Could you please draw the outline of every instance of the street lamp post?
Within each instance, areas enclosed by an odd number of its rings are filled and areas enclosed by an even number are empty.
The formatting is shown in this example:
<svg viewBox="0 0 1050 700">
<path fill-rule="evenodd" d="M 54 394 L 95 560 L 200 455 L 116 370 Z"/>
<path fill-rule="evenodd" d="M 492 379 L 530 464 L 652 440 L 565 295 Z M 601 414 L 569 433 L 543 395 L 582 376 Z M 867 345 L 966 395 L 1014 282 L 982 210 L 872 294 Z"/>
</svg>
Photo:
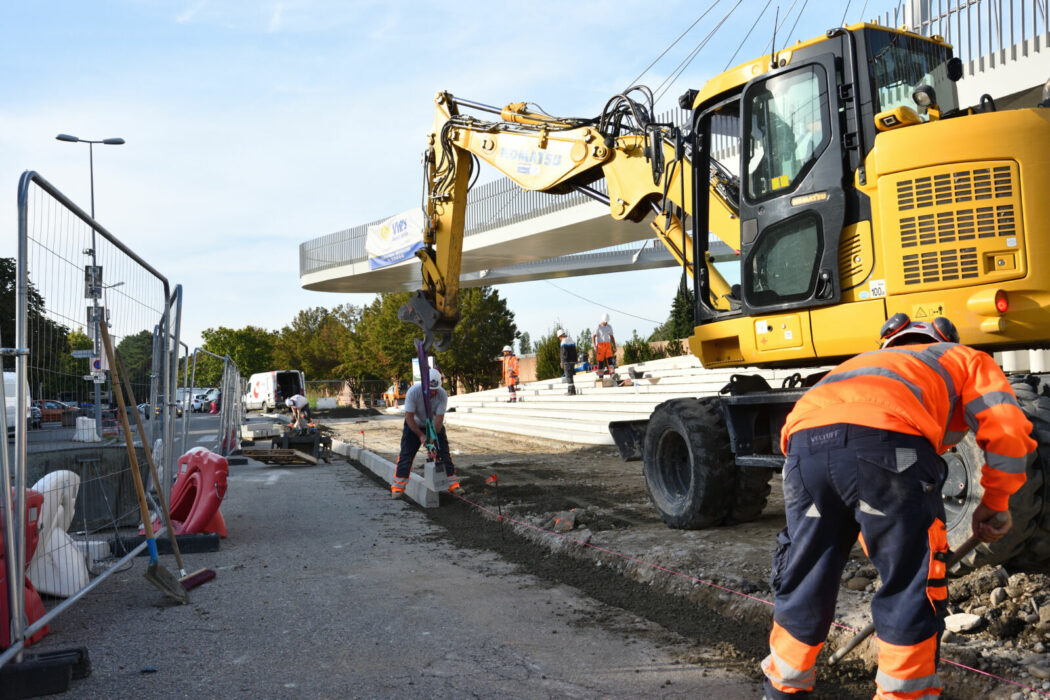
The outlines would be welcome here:
<svg viewBox="0 0 1050 700">
<path fill-rule="evenodd" d="M 75 143 L 87 143 L 89 147 L 89 158 L 91 217 L 95 220 L 93 165 L 93 145 L 97 144 L 110 145 L 121 145 L 125 143 L 124 139 L 119 137 L 100 140 L 88 140 L 66 134 L 58 134 L 56 139 L 61 141 Z M 94 410 L 97 436 L 101 438 L 102 434 L 101 391 L 99 382 L 94 382 Z M 95 284 L 90 285 L 93 302 L 94 316 L 96 323 L 104 322 L 100 312 L 99 297 L 101 293 L 101 279 L 95 278 Z M 92 225 L 91 236 L 91 249 L 85 252 L 90 254 L 91 260 L 92 273 L 97 275 L 96 233 Z M 101 357 L 100 334 L 96 326 L 94 336 L 94 349 L 95 357 Z"/>
</svg>

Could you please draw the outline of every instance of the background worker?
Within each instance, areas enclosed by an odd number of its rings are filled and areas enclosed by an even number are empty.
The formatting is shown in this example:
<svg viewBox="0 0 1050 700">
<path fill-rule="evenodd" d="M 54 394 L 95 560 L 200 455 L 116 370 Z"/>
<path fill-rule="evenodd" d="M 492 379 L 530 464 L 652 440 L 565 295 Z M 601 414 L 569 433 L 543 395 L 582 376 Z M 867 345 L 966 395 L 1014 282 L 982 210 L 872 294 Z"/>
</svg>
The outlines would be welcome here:
<svg viewBox="0 0 1050 700">
<path fill-rule="evenodd" d="M 516 402 L 517 398 L 516 394 L 519 372 L 519 364 L 518 359 L 514 354 L 511 345 L 505 345 L 502 350 L 502 372 L 503 380 L 508 389 L 510 395 L 509 402 Z"/>
<path fill-rule="evenodd" d="M 308 427 L 314 427 L 308 401 L 306 397 L 300 394 L 294 394 L 285 401 L 285 405 L 291 409 L 291 420 L 290 427 L 300 429 Z M 303 423 L 304 419 L 308 424 Z"/>
<path fill-rule="evenodd" d="M 615 359 L 616 343 L 612 328 L 609 324 L 609 313 L 603 313 L 600 322 L 592 336 L 592 342 L 595 348 L 596 356 L 596 370 L 599 376 L 611 372 L 615 367 Z"/>
<path fill-rule="evenodd" d="M 790 698 L 809 693 L 815 682 L 815 661 L 832 621 L 842 571 L 857 536 L 883 581 L 870 603 L 879 643 L 876 698 L 910 698 L 939 696 L 941 684 L 936 671 L 947 596 L 946 563 L 948 552 L 941 488 L 947 473 L 941 454 L 973 429 L 986 458 L 982 470 L 983 499 L 972 515 L 972 532 L 983 542 L 994 542 L 1010 531 L 1009 498 L 1023 483 L 1037 444 L 1028 436 L 1032 429 L 1002 371 L 988 355 L 958 343 L 958 332 L 948 319 L 938 318 L 931 323 L 911 322 L 905 314 L 896 314 L 882 327 L 883 349 L 852 357 L 824 377 L 800 399 L 787 418 L 780 443 L 787 458 L 782 475 L 787 525 L 778 536 L 771 574 L 775 605 L 769 655 L 762 663 L 767 698 Z"/>
<path fill-rule="evenodd" d="M 568 336 L 565 330 L 559 328 L 558 335 L 560 343 L 560 359 L 563 370 L 564 381 L 568 384 L 567 395 L 575 395 L 576 393 L 574 382 L 575 367 L 578 357 L 576 345 L 572 338 Z"/>
<path fill-rule="evenodd" d="M 428 436 L 427 415 L 424 402 L 424 381 L 409 388 L 405 398 L 405 417 L 394 481 L 391 487 L 391 497 L 397 499 L 402 497 L 409 481 L 413 460 L 421 445 L 427 443 L 429 452 L 432 444 L 435 449 L 437 466 L 443 467 L 450 482 L 449 492 L 457 496 L 463 492 L 459 482 L 455 477 L 455 468 L 450 456 L 447 436 L 443 422 L 449 396 L 442 386 L 442 375 L 437 369 L 431 368 L 425 384 L 429 393 L 430 413 L 429 418 L 432 422 L 433 435 Z M 430 442 L 436 439 L 436 444 Z"/>
</svg>

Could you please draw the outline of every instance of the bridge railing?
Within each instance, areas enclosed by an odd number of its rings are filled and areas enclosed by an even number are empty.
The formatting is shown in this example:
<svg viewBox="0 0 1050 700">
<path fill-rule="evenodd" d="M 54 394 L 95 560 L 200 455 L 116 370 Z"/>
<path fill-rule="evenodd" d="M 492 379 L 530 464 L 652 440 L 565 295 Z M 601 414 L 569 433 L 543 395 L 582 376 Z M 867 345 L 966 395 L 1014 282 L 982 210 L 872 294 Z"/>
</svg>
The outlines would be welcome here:
<svg viewBox="0 0 1050 700">
<path fill-rule="evenodd" d="M 547 214 L 572 208 L 593 200 L 578 192 L 561 195 L 523 189 L 506 176 L 471 189 L 466 212 L 464 234 L 465 238 Z M 300 245 L 300 276 L 366 260 L 365 242 L 368 228 L 382 221 L 382 219 L 315 238 Z M 657 115 L 658 122 L 688 123 L 688 111 L 674 110 Z M 607 195 L 605 178 L 591 184 L 592 189 Z"/>
</svg>

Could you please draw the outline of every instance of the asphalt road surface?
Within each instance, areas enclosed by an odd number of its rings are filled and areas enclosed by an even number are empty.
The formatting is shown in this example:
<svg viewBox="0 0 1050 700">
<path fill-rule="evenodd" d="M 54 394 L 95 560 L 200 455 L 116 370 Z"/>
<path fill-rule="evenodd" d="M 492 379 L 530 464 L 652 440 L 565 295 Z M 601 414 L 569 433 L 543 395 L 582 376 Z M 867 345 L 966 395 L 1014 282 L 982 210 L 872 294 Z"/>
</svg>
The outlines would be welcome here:
<svg viewBox="0 0 1050 700">
<path fill-rule="evenodd" d="M 405 503 L 390 501 L 385 489 L 343 461 L 311 467 L 279 467 L 252 463 L 232 466 L 228 494 L 222 508 L 230 534 L 216 553 L 186 555 L 186 569 L 215 568 L 218 577 L 191 592 L 191 605 L 172 605 L 144 579 L 145 559 L 139 558 L 132 569 L 116 574 L 58 619 L 39 648 L 88 647 L 94 671 L 89 678 L 74 681 L 68 698 L 358 697 L 718 697 L 722 700 L 761 697 L 761 687 L 750 673 L 642 619 L 588 598 L 572 587 L 554 585 L 522 573 L 492 553 L 452 547 L 421 510 Z M 175 573 L 173 557 L 165 556 L 161 564 Z"/>
</svg>

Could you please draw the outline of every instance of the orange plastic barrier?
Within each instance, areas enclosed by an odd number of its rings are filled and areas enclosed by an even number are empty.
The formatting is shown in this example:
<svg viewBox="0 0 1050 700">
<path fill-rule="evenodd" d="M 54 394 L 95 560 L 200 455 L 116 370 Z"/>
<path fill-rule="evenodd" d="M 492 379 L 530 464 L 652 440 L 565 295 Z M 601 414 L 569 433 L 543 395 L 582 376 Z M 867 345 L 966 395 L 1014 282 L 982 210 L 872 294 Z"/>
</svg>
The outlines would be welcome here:
<svg viewBox="0 0 1050 700">
<path fill-rule="evenodd" d="M 179 459 L 179 473 L 172 490 L 170 513 L 175 534 L 217 533 L 224 539 L 227 535 L 227 529 L 219 508 L 227 490 L 228 463 L 225 458 L 213 452 L 199 450 L 188 452 Z"/>
<path fill-rule="evenodd" d="M 38 543 L 38 526 L 37 522 L 44 499 L 41 493 L 31 489 L 26 489 L 26 522 L 25 535 L 26 563 L 32 558 Z M 0 521 L 0 593 L 0 649 L 6 649 L 11 645 L 10 632 L 10 620 L 7 601 L 7 565 L 4 549 L 4 539 L 2 535 L 2 521 Z M 46 610 L 38 593 L 26 577 L 25 584 L 25 608 L 29 624 L 33 623 L 45 614 Z M 35 643 L 44 637 L 49 631 L 49 626 L 45 626 L 27 640 L 27 644 Z"/>
</svg>

